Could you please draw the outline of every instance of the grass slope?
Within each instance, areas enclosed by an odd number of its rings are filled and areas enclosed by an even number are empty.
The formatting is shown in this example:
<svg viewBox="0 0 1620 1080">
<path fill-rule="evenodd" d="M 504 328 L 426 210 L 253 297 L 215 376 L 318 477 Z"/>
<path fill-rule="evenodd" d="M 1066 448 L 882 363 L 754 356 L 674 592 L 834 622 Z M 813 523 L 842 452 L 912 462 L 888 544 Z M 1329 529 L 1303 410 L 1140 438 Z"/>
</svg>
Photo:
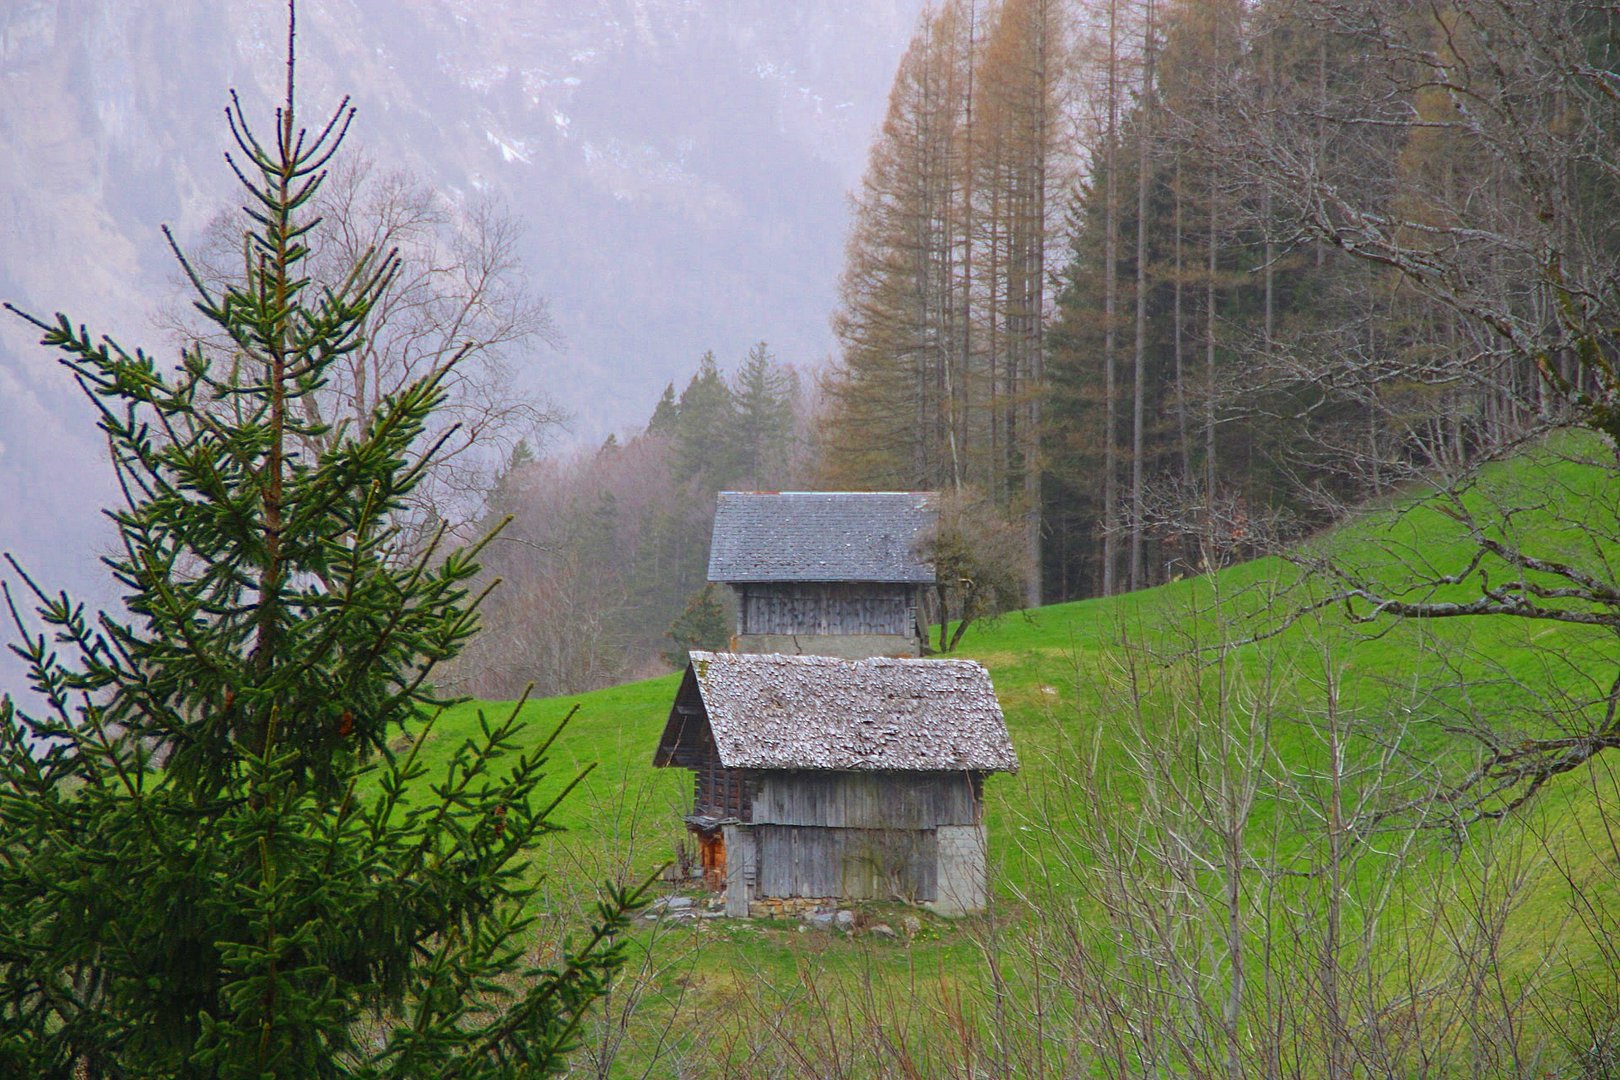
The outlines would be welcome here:
<svg viewBox="0 0 1620 1080">
<path fill-rule="evenodd" d="M 651 1068 L 698 1037 L 732 1040 L 710 1054 L 732 1062 L 763 1052 L 745 1036 L 750 1024 L 812 1030 L 837 998 L 847 1024 L 850 994 L 884 987 L 899 1001 L 924 982 L 937 1002 L 987 984 L 985 927 L 1006 929 L 1086 872 L 1085 839 L 1101 820 L 1143 810 L 1142 748 L 1164 734 L 1164 753 L 1179 752 L 1211 717 L 1267 730 L 1269 767 L 1307 788 L 1320 778 L 1328 759 L 1324 717 L 1379 733 L 1399 729 L 1398 765 L 1435 777 L 1465 769 L 1475 748 L 1448 730 L 1469 717 L 1541 729 L 1600 703 L 1620 662 L 1613 635 L 1598 628 L 1498 618 L 1351 624 L 1338 607 L 1311 609 L 1331 584 L 1279 559 L 1262 559 L 1132 595 L 1049 606 L 971 629 L 960 653 L 989 667 L 1024 769 L 1017 776 L 992 778 L 986 790 L 996 884 L 1006 920 L 948 925 L 929 918 L 915 940 L 846 939 L 786 925 L 718 921 L 647 929 L 635 991 L 607 1009 L 594 1037 L 625 1074 Z M 651 757 L 678 682 L 674 675 L 521 706 L 535 744 L 578 708 L 551 755 L 559 784 L 592 767 L 554 816 L 566 828 L 541 851 L 549 907 L 560 912 L 582 908 L 595 881 L 645 876 L 674 855 L 691 790 L 689 773 L 651 768 Z M 1427 572 L 1456 573 L 1467 565 L 1471 546 L 1458 523 L 1459 506 L 1511 539 L 1615 579 L 1614 525 L 1620 519 L 1610 466 L 1584 465 L 1566 444 L 1488 470 L 1459 504 L 1410 499 L 1316 542 L 1312 549 L 1409 598 L 1465 599 L 1478 594 L 1477 581 L 1438 587 L 1421 582 Z M 1552 965 L 1573 973 L 1602 961 L 1587 938 L 1569 934 L 1573 896 L 1584 887 L 1604 906 L 1613 890 L 1608 827 L 1617 787 L 1606 760 L 1568 775 L 1501 827 L 1538 841 L 1517 846 L 1515 905 L 1503 938 L 1506 968 L 1526 972 Z M 442 717 L 424 753 L 442 764 L 476 725 L 478 712 L 511 709 L 510 703 L 469 703 Z M 1422 851 L 1398 870 L 1411 880 L 1458 882 L 1459 847 L 1424 838 Z M 1262 781 L 1252 827 L 1279 837 L 1298 825 Z M 1357 866 L 1347 892 L 1383 887 L 1388 867 L 1373 858 Z M 1404 919 L 1437 894 L 1399 888 L 1387 911 Z M 1586 918 L 1595 928 L 1616 924 L 1592 906 Z M 873 917 L 898 921 L 903 913 L 880 906 Z M 1102 795 L 1111 806 L 1075 806 Z"/>
</svg>

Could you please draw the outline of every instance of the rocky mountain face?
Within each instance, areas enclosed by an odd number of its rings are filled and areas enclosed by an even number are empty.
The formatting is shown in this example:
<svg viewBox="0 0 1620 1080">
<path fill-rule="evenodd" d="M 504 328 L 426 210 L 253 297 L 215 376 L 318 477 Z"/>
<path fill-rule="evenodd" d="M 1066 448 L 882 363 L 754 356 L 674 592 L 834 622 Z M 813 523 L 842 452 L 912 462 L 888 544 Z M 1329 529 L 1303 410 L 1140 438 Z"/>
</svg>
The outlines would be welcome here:
<svg viewBox="0 0 1620 1080">
<path fill-rule="evenodd" d="M 644 421 L 666 381 L 683 378 L 706 348 L 730 366 L 761 338 L 784 360 L 811 367 L 832 348 L 828 327 L 846 223 L 846 192 L 854 185 L 921 0 L 378 0 L 304 0 L 299 6 L 300 95 L 310 121 L 350 93 L 359 110 L 351 145 L 381 163 L 409 167 L 453 202 L 486 197 L 505 203 L 525 228 L 521 251 L 534 290 L 546 297 L 565 344 L 523 358 L 523 381 L 573 414 L 573 437 L 587 441 Z M 181 296 L 158 226 L 168 223 L 185 242 L 236 198 L 224 161 L 226 88 L 236 87 L 250 113 L 270 117 L 284 79 L 285 5 L 269 0 L 9 0 L 0 7 L 0 298 L 39 315 L 61 310 L 129 345 L 166 346 L 152 313 Z M 0 542 L 50 583 L 89 586 L 101 533 L 94 508 L 111 500 L 112 488 L 88 404 L 18 319 L 0 319 Z"/>
</svg>

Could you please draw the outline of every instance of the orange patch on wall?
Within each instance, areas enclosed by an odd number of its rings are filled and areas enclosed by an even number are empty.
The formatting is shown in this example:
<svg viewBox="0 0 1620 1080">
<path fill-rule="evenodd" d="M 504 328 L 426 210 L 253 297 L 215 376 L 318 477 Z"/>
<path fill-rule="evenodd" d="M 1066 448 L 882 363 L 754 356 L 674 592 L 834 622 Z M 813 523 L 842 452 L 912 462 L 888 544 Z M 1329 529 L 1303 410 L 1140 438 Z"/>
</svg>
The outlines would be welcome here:
<svg viewBox="0 0 1620 1080">
<path fill-rule="evenodd" d="M 700 861 L 705 887 L 710 890 L 719 891 L 725 887 L 726 875 L 726 854 L 723 833 L 719 828 L 711 832 L 697 832 Z"/>
</svg>

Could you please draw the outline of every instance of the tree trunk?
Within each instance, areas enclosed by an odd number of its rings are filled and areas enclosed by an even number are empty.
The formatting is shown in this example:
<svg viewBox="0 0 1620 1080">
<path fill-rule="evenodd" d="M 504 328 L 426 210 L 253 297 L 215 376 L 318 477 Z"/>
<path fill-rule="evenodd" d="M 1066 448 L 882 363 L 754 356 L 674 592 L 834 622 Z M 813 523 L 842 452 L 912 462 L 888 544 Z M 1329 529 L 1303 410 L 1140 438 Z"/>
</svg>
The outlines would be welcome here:
<svg viewBox="0 0 1620 1080">
<path fill-rule="evenodd" d="M 1217 298 L 1218 247 L 1218 193 L 1217 172 L 1210 166 L 1207 239 L 1205 356 L 1204 475 L 1207 555 L 1211 561 L 1215 558 L 1217 519 L 1215 511 L 1217 474 L 1216 409 Z"/>
<path fill-rule="evenodd" d="M 1118 43 L 1117 36 L 1117 0 L 1110 0 L 1108 11 L 1107 127 L 1105 135 L 1104 288 L 1105 421 L 1103 495 L 1102 595 L 1113 595 L 1117 590 L 1115 575 L 1117 540 L 1117 436 L 1118 430 L 1116 377 L 1117 245 L 1117 92 Z"/>
<path fill-rule="evenodd" d="M 1147 220 L 1149 211 L 1149 176 L 1153 113 L 1153 2 L 1149 0 L 1146 9 L 1143 36 L 1143 62 L 1141 88 L 1138 107 L 1141 118 L 1137 128 L 1137 224 L 1131 504 L 1129 584 L 1133 591 L 1146 585 L 1144 563 L 1145 403 L 1146 393 L 1148 274 Z"/>
</svg>

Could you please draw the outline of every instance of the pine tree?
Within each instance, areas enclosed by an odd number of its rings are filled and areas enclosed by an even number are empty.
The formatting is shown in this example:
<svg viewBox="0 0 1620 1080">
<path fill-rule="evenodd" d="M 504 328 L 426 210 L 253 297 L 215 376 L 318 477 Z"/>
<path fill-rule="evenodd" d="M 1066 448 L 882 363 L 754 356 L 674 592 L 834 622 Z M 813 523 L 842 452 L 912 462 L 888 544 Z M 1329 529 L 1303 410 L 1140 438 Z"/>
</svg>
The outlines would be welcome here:
<svg viewBox="0 0 1620 1080">
<path fill-rule="evenodd" d="M 444 395 L 442 370 L 385 399 L 360 429 L 312 431 L 300 406 L 360 340 L 360 328 L 397 267 L 391 254 L 365 255 L 335 289 L 316 292 L 305 277 L 311 202 L 353 116 L 345 105 L 318 131 L 296 125 L 291 19 L 285 100 L 267 141 L 253 132 L 234 97 L 228 113 L 238 153 L 230 161 L 249 196 L 241 278 L 219 289 L 193 274 L 199 312 L 232 344 L 223 356 L 193 345 L 172 370 L 70 321 L 28 318 L 97 405 L 126 503 L 111 513 L 119 544 L 108 561 L 127 612 L 92 615 L 65 594 L 49 593 L 17 566 L 4 592 L 41 706 L 0 700 L 0 907 L 0 1074 L 20 1076 L 307 1077 L 498 1077 L 558 1069 L 581 1016 L 621 962 L 616 938 L 637 898 L 612 889 L 593 933 L 544 971 L 527 963 L 534 873 L 528 854 L 554 801 L 540 796 L 546 750 L 520 751 L 517 712 L 490 720 L 433 776 L 417 754 L 446 703 L 433 692 L 433 671 L 476 632 L 475 550 L 446 550 L 442 534 L 409 562 L 399 557 L 396 515 L 423 476 L 424 461 L 409 451 Z M 318 453 L 298 449 L 311 434 L 334 435 Z"/>
<path fill-rule="evenodd" d="M 486 499 L 488 515 L 498 521 L 500 517 L 513 512 L 519 501 L 523 483 L 536 462 L 536 455 L 526 439 L 520 439 L 510 453 L 506 464 L 497 476 Z"/>
</svg>

